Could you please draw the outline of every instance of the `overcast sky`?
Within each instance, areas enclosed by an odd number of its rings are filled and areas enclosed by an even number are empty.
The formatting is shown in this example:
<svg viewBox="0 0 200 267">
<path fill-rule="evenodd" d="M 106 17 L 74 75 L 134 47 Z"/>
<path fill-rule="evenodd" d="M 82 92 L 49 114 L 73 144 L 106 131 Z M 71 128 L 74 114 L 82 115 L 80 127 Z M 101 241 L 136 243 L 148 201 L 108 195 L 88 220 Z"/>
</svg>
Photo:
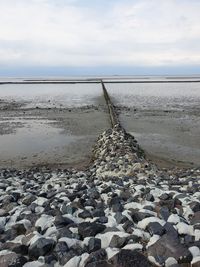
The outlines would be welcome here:
<svg viewBox="0 0 200 267">
<path fill-rule="evenodd" d="M 182 70 L 189 73 L 193 72 L 200 73 L 200 0 L 194 0 L 0 0 L 0 64 L 1 74 L 25 73 L 27 69 L 39 74 L 47 73 L 51 68 L 51 73 L 59 74 L 59 70 L 64 69 L 69 71 L 70 69 L 79 72 L 86 70 L 92 74 L 99 71 L 111 74 L 130 74 L 129 71 L 140 70 L 141 74 L 145 74 L 145 69 L 152 70 L 152 74 L 157 70 L 162 69 L 166 71 L 170 69 L 178 73 Z"/>
</svg>

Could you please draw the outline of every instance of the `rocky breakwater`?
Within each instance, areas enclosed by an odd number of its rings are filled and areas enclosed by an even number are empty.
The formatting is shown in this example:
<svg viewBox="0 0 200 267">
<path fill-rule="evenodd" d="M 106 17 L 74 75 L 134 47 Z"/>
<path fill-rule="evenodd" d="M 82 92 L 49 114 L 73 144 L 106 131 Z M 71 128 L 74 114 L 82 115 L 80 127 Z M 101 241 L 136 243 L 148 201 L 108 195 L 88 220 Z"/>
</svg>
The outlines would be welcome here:
<svg viewBox="0 0 200 267">
<path fill-rule="evenodd" d="M 94 149 L 94 162 L 87 170 L 79 171 L 73 169 L 52 171 L 47 169 L 33 169 L 24 171 L 3 169 L 0 172 L 0 267 L 38 267 L 42 266 L 89 267 L 140 267 L 163 266 L 170 267 L 187 266 L 196 267 L 200 266 L 200 170 L 159 170 L 145 159 L 142 151 L 133 137 L 129 135 L 117 124 L 113 129 L 106 131 L 100 136 Z"/>
<path fill-rule="evenodd" d="M 144 152 L 141 148 L 137 143 L 136 139 L 131 135 L 126 132 L 121 126 L 117 124 L 112 129 L 108 129 L 100 135 L 94 147 L 93 151 L 94 159 L 94 163 L 90 169 L 96 176 L 101 177 L 118 177 L 130 176 L 142 170 L 147 169 L 152 166 L 145 158 Z"/>
</svg>

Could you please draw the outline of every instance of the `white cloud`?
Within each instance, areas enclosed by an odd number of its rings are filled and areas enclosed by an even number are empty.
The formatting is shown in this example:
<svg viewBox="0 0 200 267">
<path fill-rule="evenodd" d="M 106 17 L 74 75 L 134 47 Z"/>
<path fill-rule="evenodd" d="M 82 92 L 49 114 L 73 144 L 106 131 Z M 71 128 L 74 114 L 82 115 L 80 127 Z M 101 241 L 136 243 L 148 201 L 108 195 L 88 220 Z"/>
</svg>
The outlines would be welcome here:
<svg viewBox="0 0 200 267">
<path fill-rule="evenodd" d="M 111 1 L 109 5 L 103 7 L 107 2 L 102 0 L 100 5 L 89 4 L 91 0 L 87 0 L 87 5 L 79 5 L 82 0 L 6 0 L 0 0 L 0 65 L 15 65 L 78 66 L 121 65 L 144 65 L 155 66 L 169 64 L 173 65 L 188 64 L 198 64 L 200 59 L 200 48 L 198 44 L 200 40 L 200 1 L 192 0 L 122 0 Z"/>
</svg>

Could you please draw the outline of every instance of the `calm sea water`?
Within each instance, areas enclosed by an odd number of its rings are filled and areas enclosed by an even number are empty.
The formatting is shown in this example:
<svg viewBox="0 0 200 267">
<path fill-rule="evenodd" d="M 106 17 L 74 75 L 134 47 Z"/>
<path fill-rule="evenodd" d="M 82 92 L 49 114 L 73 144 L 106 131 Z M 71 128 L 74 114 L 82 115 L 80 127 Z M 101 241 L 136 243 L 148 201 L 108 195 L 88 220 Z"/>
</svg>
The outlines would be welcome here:
<svg viewBox="0 0 200 267">
<path fill-rule="evenodd" d="M 30 108 L 36 106 L 45 108 L 52 107 L 72 107 L 95 104 L 96 98 L 102 94 L 101 89 L 101 84 L 2 84 L 0 87 L 0 99 L 8 101 L 27 102 L 26 108 Z"/>
<path fill-rule="evenodd" d="M 110 94 L 113 98 L 115 103 L 122 105 L 131 107 L 150 108 L 171 108 L 175 107 L 194 106 L 199 106 L 200 102 L 200 83 L 189 83 L 132 83 L 105 84 Z"/>
</svg>

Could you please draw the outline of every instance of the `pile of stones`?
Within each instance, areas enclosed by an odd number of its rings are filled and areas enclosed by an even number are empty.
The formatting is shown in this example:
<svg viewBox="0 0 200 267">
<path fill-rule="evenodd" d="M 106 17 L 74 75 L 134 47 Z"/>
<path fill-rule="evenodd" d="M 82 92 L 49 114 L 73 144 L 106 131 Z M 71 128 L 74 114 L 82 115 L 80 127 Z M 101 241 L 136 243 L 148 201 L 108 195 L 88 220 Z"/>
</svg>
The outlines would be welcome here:
<svg viewBox="0 0 200 267">
<path fill-rule="evenodd" d="M 200 169 L 182 170 L 178 169 L 168 170 L 160 170 L 146 160 L 143 152 L 133 137 L 128 134 L 118 125 L 113 129 L 107 130 L 99 138 L 94 148 L 94 163 L 84 171 L 78 171 L 74 169 L 67 170 L 33 169 L 23 171 L 7 169 L 0 170 L 0 267 L 37 267 L 44 266 L 87 267 L 148 267 L 155 266 L 178 267 L 196 267 L 200 266 Z"/>
</svg>

